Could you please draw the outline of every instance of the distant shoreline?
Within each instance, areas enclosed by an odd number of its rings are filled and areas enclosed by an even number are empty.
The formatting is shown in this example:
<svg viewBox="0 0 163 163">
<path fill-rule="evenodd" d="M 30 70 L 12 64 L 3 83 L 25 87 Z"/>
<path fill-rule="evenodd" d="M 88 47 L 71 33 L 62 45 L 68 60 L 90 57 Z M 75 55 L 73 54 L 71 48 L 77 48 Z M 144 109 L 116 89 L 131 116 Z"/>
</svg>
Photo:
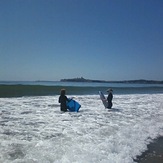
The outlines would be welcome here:
<svg viewBox="0 0 163 163">
<path fill-rule="evenodd" d="M 10 81 L 2 80 L 1 79 L 0 84 L 10 83 L 14 83 L 13 82 L 20 84 L 18 83 L 25 82 L 35 82 L 33 83 L 37 82 L 35 83 L 39 82 L 37 83 L 44 82 L 50 82 L 48 83 L 57 82 L 77 82 L 92 83 L 115 83 L 130 84 L 163 84 L 163 79 L 162 81 L 156 80 L 147 80 L 143 79 L 135 80 L 128 80 L 112 81 L 100 80 L 86 79 L 82 77 L 80 78 L 76 78 L 66 79 L 62 79 L 59 81 L 47 80 L 43 80 L 27 81 Z"/>
<path fill-rule="evenodd" d="M 112 81 L 100 80 L 96 80 L 86 79 L 82 77 L 80 78 L 65 79 L 62 79 L 59 81 L 64 82 L 89 82 L 104 83 L 125 83 L 130 84 L 128 83 L 135 84 L 163 84 L 163 81 L 151 80 L 146 80 L 142 79 L 138 80 L 130 80 L 116 81 Z"/>
</svg>

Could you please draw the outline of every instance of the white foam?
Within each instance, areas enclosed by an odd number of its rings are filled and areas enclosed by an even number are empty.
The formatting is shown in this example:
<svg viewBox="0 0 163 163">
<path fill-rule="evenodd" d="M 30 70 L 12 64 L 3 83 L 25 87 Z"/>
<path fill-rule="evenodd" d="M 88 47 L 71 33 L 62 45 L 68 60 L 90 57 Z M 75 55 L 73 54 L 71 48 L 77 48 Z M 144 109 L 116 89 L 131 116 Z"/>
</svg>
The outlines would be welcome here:
<svg viewBox="0 0 163 163">
<path fill-rule="evenodd" d="M 147 145 L 150 141 L 163 133 L 163 125 L 162 121 L 163 117 L 163 94 L 141 95 L 114 95 L 113 104 L 114 111 L 109 111 L 105 109 L 98 95 L 91 95 L 75 96 L 75 98 L 82 106 L 79 113 L 61 113 L 58 102 L 58 96 L 33 97 L 11 98 L 0 98 L 1 115 L 0 120 L 0 162 L 7 163 L 11 162 L 17 163 L 21 162 L 40 163 L 61 163 L 83 162 L 88 163 L 92 162 L 97 163 L 101 162 L 104 163 L 132 163 L 134 158 L 147 148 Z"/>
</svg>

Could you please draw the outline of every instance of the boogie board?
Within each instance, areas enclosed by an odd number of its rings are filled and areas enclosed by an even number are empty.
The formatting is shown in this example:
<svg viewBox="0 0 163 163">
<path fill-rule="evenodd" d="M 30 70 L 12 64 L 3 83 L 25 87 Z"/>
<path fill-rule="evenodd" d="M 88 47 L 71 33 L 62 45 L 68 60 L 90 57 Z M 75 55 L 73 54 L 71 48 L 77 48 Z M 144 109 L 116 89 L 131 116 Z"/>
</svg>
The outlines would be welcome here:
<svg viewBox="0 0 163 163">
<path fill-rule="evenodd" d="M 72 99 L 66 103 L 67 107 L 67 109 L 71 112 L 78 112 L 81 106 L 79 103 Z"/>
<path fill-rule="evenodd" d="M 104 106 L 106 109 L 108 106 L 108 104 L 106 99 L 104 95 L 101 91 L 99 91 L 100 99 L 101 99 Z"/>
</svg>

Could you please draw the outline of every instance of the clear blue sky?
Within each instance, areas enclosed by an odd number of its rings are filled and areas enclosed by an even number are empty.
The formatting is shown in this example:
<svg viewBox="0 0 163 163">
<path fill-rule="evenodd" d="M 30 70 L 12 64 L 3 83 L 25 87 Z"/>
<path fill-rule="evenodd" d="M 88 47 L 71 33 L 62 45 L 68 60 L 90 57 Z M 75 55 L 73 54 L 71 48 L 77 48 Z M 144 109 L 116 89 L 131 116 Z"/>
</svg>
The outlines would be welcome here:
<svg viewBox="0 0 163 163">
<path fill-rule="evenodd" d="M 0 0 L 0 80 L 59 80 L 63 78 L 69 78 L 82 77 L 90 79 L 109 80 L 123 80 L 142 79 L 163 80 L 163 0 Z"/>
</svg>

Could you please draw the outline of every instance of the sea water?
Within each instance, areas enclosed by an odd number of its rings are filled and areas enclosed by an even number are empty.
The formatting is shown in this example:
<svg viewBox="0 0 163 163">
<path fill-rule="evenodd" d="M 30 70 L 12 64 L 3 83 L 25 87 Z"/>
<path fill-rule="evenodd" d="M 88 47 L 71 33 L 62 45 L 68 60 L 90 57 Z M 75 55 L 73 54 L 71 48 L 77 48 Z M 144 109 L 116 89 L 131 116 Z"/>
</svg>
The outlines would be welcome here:
<svg viewBox="0 0 163 163">
<path fill-rule="evenodd" d="M 74 112 L 61 112 L 58 100 L 59 95 L 43 96 L 27 96 L 7 98 L 0 98 L 0 163 L 83 163 L 130 163 L 134 163 L 134 159 L 144 151 L 147 149 L 147 145 L 155 138 L 159 136 L 163 136 L 163 93 L 150 93 L 116 94 L 114 91 L 113 106 L 112 110 L 105 109 L 99 97 L 98 93 L 89 95 L 87 94 L 76 95 L 76 94 L 67 95 L 68 97 L 72 97 L 82 105 L 78 113 Z"/>
</svg>

